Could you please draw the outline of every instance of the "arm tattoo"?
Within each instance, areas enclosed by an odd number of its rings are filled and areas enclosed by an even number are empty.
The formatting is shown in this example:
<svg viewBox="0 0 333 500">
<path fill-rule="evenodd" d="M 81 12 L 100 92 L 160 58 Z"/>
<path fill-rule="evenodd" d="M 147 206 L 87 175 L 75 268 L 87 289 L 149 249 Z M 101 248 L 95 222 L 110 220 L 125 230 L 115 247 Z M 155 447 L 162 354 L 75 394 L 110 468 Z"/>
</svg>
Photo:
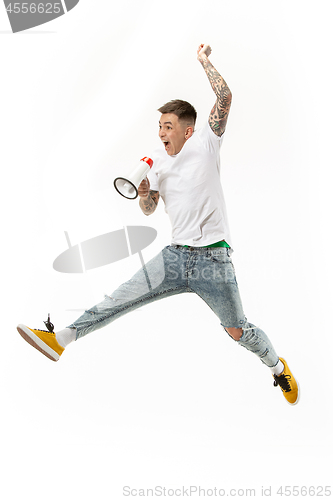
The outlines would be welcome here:
<svg viewBox="0 0 333 500">
<path fill-rule="evenodd" d="M 213 90 L 217 97 L 216 103 L 212 109 L 209 118 L 209 124 L 211 128 L 216 135 L 220 136 L 224 133 L 231 104 L 231 92 L 227 84 L 208 59 L 203 59 L 201 63 L 207 75 Z"/>
<path fill-rule="evenodd" d="M 149 194 L 147 199 L 140 198 L 139 204 L 141 209 L 145 215 L 149 215 L 153 213 L 155 210 L 157 206 L 159 198 L 159 192 L 157 191 L 151 190 L 150 189 Z"/>
</svg>

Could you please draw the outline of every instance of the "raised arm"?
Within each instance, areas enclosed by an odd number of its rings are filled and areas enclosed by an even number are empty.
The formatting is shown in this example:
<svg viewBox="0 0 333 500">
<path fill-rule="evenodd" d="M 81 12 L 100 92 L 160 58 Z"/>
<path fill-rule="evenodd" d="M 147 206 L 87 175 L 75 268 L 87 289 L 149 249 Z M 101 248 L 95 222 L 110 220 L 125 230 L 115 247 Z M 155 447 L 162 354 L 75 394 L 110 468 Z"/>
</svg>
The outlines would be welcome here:
<svg viewBox="0 0 333 500">
<path fill-rule="evenodd" d="M 140 198 L 139 205 L 142 211 L 145 215 L 149 215 L 153 213 L 157 206 L 159 199 L 159 191 L 150 190 L 150 184 L 148 178 L 145 178 L 141 183 L 138 188 L 138 194 Z"/>
<path fill-rule="evenodd" d="M 197 51 L 197 58 L 202 65 L 206 73 L 213 90 L 217 97 L 216 103 L 212 109 L 209 118 L 209 124 L 213 132 L 218 136 L 220 136 L 224 133 L 231 104 L 232 96 L 230 89 L 224 80 L 211 63 L 208 58 L 211 52 L 210 46 L 208 45 L 201 44 Z"/>
</svg>

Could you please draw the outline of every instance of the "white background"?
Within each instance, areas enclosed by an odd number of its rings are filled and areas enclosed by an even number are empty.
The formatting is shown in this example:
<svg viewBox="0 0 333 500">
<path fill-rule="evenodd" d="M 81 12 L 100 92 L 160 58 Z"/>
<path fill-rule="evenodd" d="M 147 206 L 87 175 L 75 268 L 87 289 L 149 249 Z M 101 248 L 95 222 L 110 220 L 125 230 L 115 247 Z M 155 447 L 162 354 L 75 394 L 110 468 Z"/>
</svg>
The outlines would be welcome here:
<svg viewBox="0 0 333 500">
<path fill-rule="evenodd" d="M 332 413 L 331 361 L 332 357 L 331 118 L 332 114 L 330 1 L 224 1 L 140 1 L 82 0 L 75 9 L 51 23 L 12 35 L 4 7 L 0 9 L 1 91 L 1 256 L 2 262 L 1 387 L 1 498 L 123 499 L 123 486 L 138 488 L 197 486 L 204 488 L 255 488 L 258 497 L 262 487 L 272 486 L 272 498 L 280 485 L 331 485 Z M 211 61 L 225 78 L 233 92 L 233 103 L 222 150 L 222 178 L 235 250 L 233 258 L 247 319 L 265 329 L 280 356 L 285 357 L 301 384 L 302 396 L 298 406 L 287 406 L 268 369 L 229 338 L 207 306 L 197 296 L 177 296 L 145 307 L 70 345 L 58 363 L 53 363 L 25 343 L 15 329 L 18 323 L 41 329 L 49 311 L 57 330 L 65 326 L 131 276 L 140 266 L 138 255 L 82 275 L 64 275 L 53 270 L 52 262 L 67 246 L 64 230 L 68 232 L 72 244 L 128 225 L 150 225 L 158 230 L 157 240 L 142 253 L 146 261 L 170 242 L 170 224 L 161 204 L 149 220 L 140 211 L 136 202 L 123 199 L 113 190 L 112 180 L 158 146 L 158 107 L 173 98 L 187 99 L 198 109 L 198 127 L 207 119 L 215 98 L 196 56 L 197 45 L 208 42 L 212 47 Z"/>
</svg>

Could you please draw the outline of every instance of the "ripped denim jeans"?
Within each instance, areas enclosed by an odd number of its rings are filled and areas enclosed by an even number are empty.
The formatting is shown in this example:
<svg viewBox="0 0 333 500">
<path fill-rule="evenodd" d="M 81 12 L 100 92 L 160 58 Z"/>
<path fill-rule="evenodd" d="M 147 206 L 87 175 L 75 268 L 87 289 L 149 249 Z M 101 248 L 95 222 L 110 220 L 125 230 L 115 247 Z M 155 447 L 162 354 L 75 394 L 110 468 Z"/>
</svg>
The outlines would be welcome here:
<svg viewBox="0 0 333 500">
<path fill-rule="evenodd" d="M 278 363 L 279 359 L 270 341 L 265 333 L 246 319 L 243 310 L 231 256 L 232 249 L 223 247 L 211 248 L 187 248 L 177 245 L 171 245 L 166 247 L 155 257 L 146 264 L 129 280 L 122 285 L 100 303 L 88 310 L 68 327 L 77 329 L 76 339 L 105 326 L 127 313 L 157 300 L 181 293 L 195 293 L 202 298 L 217 316 L 224 328 L 240 328 L 244 331 L 237 343 L 257 355 L 266 366 L 273 367 Z"/>
</svg>

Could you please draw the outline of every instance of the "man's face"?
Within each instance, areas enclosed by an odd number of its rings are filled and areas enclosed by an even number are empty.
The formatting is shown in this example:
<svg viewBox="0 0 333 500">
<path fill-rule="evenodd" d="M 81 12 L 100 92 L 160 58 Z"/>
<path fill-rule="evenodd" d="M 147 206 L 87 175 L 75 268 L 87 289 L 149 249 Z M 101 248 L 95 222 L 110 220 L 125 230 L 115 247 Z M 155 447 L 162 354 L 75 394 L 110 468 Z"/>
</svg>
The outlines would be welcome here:
<svg viewBox="0 0 333 500">
<path fill-rule="evenodd" d="M 184 145 L 187 139 L 192 135 L 193 131 L 193 127 L 189 127 L 186 123 L 180 122 L 178 118 L 175 114 L 171 113 L 166 113 L 161 115 L 161 118 L 159 122 L 159 136 L 163 143 L 166 151 L 168 155 L 175 155 L 179 153 Z"/>
</svg>

